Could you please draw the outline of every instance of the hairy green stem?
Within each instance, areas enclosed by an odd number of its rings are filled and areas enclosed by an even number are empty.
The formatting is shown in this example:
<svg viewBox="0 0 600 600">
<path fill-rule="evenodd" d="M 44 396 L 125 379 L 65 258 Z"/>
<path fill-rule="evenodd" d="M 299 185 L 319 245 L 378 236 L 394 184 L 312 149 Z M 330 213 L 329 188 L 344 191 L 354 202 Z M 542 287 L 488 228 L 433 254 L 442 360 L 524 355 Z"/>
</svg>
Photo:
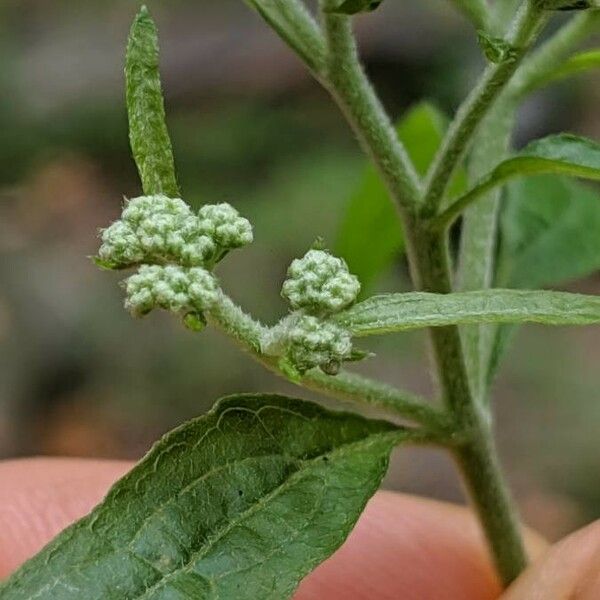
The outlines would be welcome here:
<svg viewBox="0 0 600 600">
<path fill-rule="evenodd" d="M 327 71 L 324 83 L 338 104 L 357 135 L 365 152 L 371 157 L 390 191 L 391 196 L 402 210 L 412 212 L 416 210 L 421 193 L 421 185 L 416 170 L 404 147 L 400 141 L 391 121 L 370 83 L 359 60 L 356 44 L 349 18 L 328 13 L 328 9 L 335 8 L 336 1 L 322 0 L 324 26 L 328 49 L 328 60 Z"/>
<path fill-rule="evenodd" d="M 537 37 L 547 19 L 547 13 L 539 8 L 535 0 L 525 0 L 517 14 L 507 39 L 508 43 L 513 47 L 514 55 L 509 59 L 497 64 L 489 64 L 479 82 L 459 109 L 449 129 L 441 148 L 432 164 L 427 177 L 423 213 L 424 217 L 431 217 L 436 214 L 454 172 L 460 161 L 469 147 L 477 128 L 515 72 L 523 57 Z"/>
<path fill-rule="evenodd" d="M 487 413 L 483 409 L 474 396 L 470 384 L 460 333 L 458 327 L 441 327 L 431 330 L 432 345 L 439 381 L 446 403 L 460 425 L 460 429 L 465 441 L 455 449 L 454 453 L 472 502 L 484 529 L 495 565 L 504 584 L 508 585 L 520 574 L 528 563 L 520 533 L 519 521 L 501 472 Z M 439 293 L 448 293 L 452 291 L 446 234 L 421 228 L 419 224 L 413 223 L 407 229 L 419 284 L 422 289 Z"/>
<path fill-rule="evenodd" d="M 244 0 L 248 5 L 259 13 L 262 17 L 296 53 L 316 77 L 320 76 L 324 70 L 326 49 L 324 39 L 318 25 L 301 0 L 271 0 L 267 2 L 260 0 Z"/>
<path fill-rule="evenodd" d="M 593 33 L 598 31 L 600 24 L 600 11 L 585 11 L 572 18 L 568 24 L 563 27 L 542 45 L 524 62 L 511 81 L 506 93 L 511 96 L 518 98 L 531 91 L 554 71 L 559 68 L 561 64 L 576 47 Z"/>
<path fill-rule="evenodd" d="M 309 371 L 298 381 L 290 379 L 279 366 L 277 358 L 265 355 L 261 350 L 261 340 L 268 329 L 248 315 L 227 296 L 222 294 L 219 302 L 207 315 L 209 322 L 233 338 L 259 362 L 274 373 L 302 387 L 308 388 L 334 398 L 361 404 L 385 411 L 391 415 L 414 422 L 437 434 L 441 437 L 449 438 L 453 427 L 452 419 L 445 413 L 430 406 L 427 401 L 415 395 L 356 374 L 341 372 L 335 376 L 329 376 L 316 369 Z"/>
<path fill-rule="evenodd" d="M 499 468 L 487 418 L 472 394 L 459 331 L 457 327 L 442 327 L 431 331 L 436 368 L 442 392 L 447 405 L 460 425 L 460 433 L 467 439 L 455 452 L 474 505 L 480 517 L 494 560 L 503 582 L 507 585 L 516 578 L 526 565 L 526 557 L 516 516 Z M 398 174 L 388 168 L 399 161 L 395 146 L 380 142 L 382 137 L 364 128 L 365 123 L 371 126 L 374 121 L 372 117 L 374 92 L 363 74 L 358 80 L 348 77 L 348 73 L 363 73 L 358 62 L 349 20 L 343 17 L 325 13 L 324 22 L 330 56 L 330 85 L 337 100 L 356 134 L 368 148 L 368 152 L 381 173 L 391 195 L 399 200 Z M 478 124 L 516 68 L 516 63 L 490 68 L 458 118 L 457 125 L 451 128 L 439 159 L 440 169 L 433 171 L 437 187 L 432 197 L 443 193 L 454 170 Z M 420 215 L 404 210 L 403 220 L 412 275 L 416 286 L 424 291 L 447 293 L 452 291 L 451 271 L 445 232 L 432 232 Z M 533 11 L 528 3 L 518 19 L 514 40 L 533 39 L 543 19 L 538 11 Z M 321 0 L 327 9 L 329 0 Z"/>
<path fill-rule="evenodd" d="M 515 176 L 515 174 L 511 173 L 501 178 L 488 178 L 473 187 L 467 192 L 456 200 L 446 209 L 430 222 L 430 228 L 443 231 L 452 225 L 468 207 L 474 203 L 493 189 L 500 186 L 507 180 Z"/>
<path fill-rule="evenodd" d="M 500 190 L 496 189 L 481 199 L 479 203 L 468 208 L 463 214 L 460 244 L 459 261 L 456 279 L 456 287 L 462 291 L 487 289 L 493 286 L 495 275 L 495 262 L 497 247 L 498 219 L 501 195 Z M 508 154 L 511 135 L 515 119 L 515 105 L 503 95 L 497 102 L 485 119 L 474 143 L 468 166 L 469 180 L 474 181 L 490 170 Z M 489 325 L 477 325 L 461 328 L 464 352 L 474 395 L 480 405 L 486 405 L 489 398 L 487 374 L 495 328 Z"/>
<path fill-rule="evenodd" d="M 572 18 L 569 23 L 552 36 L 535 51 L 524 59 L 521 65 L 482 123 L 474 144 L 468 167 L 471 182 L 475 182 L 486 173 L 491 171 L 508 153 L 518 103 L 526 91 L 533 89 L 535 83 L 548 76 L 556 67 L 578 44 L 595 31 L 600 23 L 600 13 L 586 12 Z M 457 283 L 460 290 L 486 289 L 494 284 L 495 262 L 500 189 L 488 193 L 476 204 L 466 209 L 462 216 L 460 256 Z M 498 326 L 481 325 L 461 328 L 465 354 L 474 393 L 482 405 L 489 402 L 489 372 L 493 345 Z M 497 13 L 506 5 L 502 4 L 495 9 Z"/>
</svg>

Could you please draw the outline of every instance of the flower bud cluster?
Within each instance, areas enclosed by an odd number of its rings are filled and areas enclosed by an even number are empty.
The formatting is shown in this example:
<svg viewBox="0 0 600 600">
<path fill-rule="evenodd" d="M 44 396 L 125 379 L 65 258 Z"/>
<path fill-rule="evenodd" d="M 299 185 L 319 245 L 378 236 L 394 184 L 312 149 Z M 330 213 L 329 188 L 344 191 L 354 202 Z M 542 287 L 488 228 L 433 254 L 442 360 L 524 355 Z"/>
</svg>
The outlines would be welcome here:
<svg viewBox="0 0 600 600">
<path fill-rule="evenodd" d="M 302 374 L 311 369 L 317 367 L 330 374 L 335 374 L 343 362 L 352 358 L 353 352 L 352 340 L 349 332 L 335 323 L 323 320 L 314 316 L 295 312 L 286 317 L 277 325 L 268 332 L 263 342 L 263 350 L 266 354 L 284 357 L 298 373 Z"/>
<path fill-rule="evenodd" d="M 288 270 L 287 278 L 283 285 L 282 294 L 294 309 L 302 309 L 311 314 L 318 315 L 327 315 L 336 313 L 353 303 L 356 299 L 360 290 L 360 284 L 357 278 L 350 273 L 344 260 L 334 256 L 323 250 L 310 250 L 300 259 L 294 260 Z"/>
<path fill-rule="evenodd" d="M 252 242 L 252 228 L 247 219 L 240 217 L 237 211 L 228 204 L 204 205 L 196 215 L 182 199 L 156 195 L 136 198 L 127 201 L 120 219 L 101 233 L 102 244 L 99 251 L 99 257 L 103 263 L 114 268 L 124 268 L 138 264 L 158 264 L 173 263 L 189 267 L 203 266 L 210 267 L 232 249 Z"/>
<path fill-rule="evenodd" d="M 129 277 L 125 282 L 126 297 L 125 306 L 133 316 L 144 316 L 156 307 L 176 313 L 200 313 L 210 308 L 219 300 L 219 288 L 215 277 L 208 271 L 201 267 L 186 268 L 172 265 L 163 266 L 155 265 L 142 265 L 136 274 Z"/>
<path fill-rule="evenodd" d="M 358 279 L 350 273 L 345 262 L 323 250 L 312 249 L 301 259 L 294 260 L 289 269 L 281 293 L 295 310 L 267 333 L 263 342 L 263 351 L 267 354 L 281 357 L 295 372 L 302 374 L 310 369 L 317 367 L 329 374 L 335 374 L 343 362 L 355 359 L 357 353 L 353 350 L 351 332 L 326 318 L 347 307 L 356 300 L 360 287 Z"/>
</svg>

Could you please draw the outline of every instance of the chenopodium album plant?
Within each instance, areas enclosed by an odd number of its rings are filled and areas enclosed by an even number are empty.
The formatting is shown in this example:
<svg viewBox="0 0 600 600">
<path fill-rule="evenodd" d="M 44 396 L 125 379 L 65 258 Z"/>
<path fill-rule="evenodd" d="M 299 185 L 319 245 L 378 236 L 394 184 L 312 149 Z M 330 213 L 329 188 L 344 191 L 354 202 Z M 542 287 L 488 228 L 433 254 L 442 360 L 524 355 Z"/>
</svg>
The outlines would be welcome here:
<svg viewBox="0 0 600 600">
<path fill-rule="evenodd" d="M 599 26 L 600 16 L 592 0 L 453 1 L 475 23 L 487 68 L 450 123 L 432 105 L 418 105 L 394 128 L 360 65 L 351 23 L 356 13 L 372 11 L 382 3 L 365 0 L 321 0 L 315 16 L 298 0 L 247 0 L 297 54 L 338 103 L 373 165 L 350 205 L 338 244 L 348 263 L 317 244 L 290 265 L 282 290 L 291 311 L 272 327 L 262 325 L 237 306 L 225 293 L 214 270 L 230 251 L 252 243 L 252 225 L 229 204 L 204 205 L 196 212 L 179 196 L 159 79 L 156 29 L 145 7 L 132 26 L 126 58 L 127 100 L 132 148 L 145 195 L 125 201 L 121 217 L 102 232 L 97 262 L 102 268 L 133 270 L 124 283 L 125 307 L 137 318 L 159 308 L 176 314 L 188 328 L 199 332 L 207 325 L 221 329 L 267 368 L 297 384 L 333 397 L 382 410 L 388 420 L 374 420 L 352 413 L 330 411 L 306 401 L 269 394 L 238 395 L 220 400 L 212 411 L 166 435 L 90 515 L 67 529 L 0 587 L 2 598 L 100 599 L 159 598 L 289 599 L 301 579 L 342 544 L 386 472 L 390 452 L 400 444 L 428 444 L 445 448 L 454 458 L 483 529 L 500 579 L 507 586 L 527 564 L 517 515 L 500 471 L 491 431 L 490 385 L 516 325 L 527 321 L 553 325 L 600 324 L 600 298 L 556 291 L 529 291 L 589 274 L 600 267 L 600 205 L 596 191 L 565 177 L 600 180 L 600 144 L 564 133 L 535 141 L 517 153 L 510 150 L 510 136 L 519 102 L 531 91 L 599 64 L 599 50 L 575 51 Z M 429 328 L 439 397 L 435 403 L 345 370 L 348 363 L 368 356 L 354 346 L 357 338 L 414 329 Z M 416 291 L 375 296 L 357 303 L 362 278 L 364 286 L 405 247 Z M 536 41 L 556 11 L 572 11 L 569 18 L 533 50 Z M 454 260 L 449 250 L 449 230 L 460 218 L 460 248 Z"/>
</svg>

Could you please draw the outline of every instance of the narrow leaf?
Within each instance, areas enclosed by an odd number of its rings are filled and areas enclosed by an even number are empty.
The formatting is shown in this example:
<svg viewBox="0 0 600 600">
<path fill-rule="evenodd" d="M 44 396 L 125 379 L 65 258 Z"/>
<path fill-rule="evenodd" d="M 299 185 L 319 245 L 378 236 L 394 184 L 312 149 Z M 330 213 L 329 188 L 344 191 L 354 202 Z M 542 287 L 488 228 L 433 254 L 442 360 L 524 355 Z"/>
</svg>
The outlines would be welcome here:
<svg viewBox="0 0 600 600">
<path fill-rule="evenodd" d="M 550 325 L 584 325 L 600 323 L 600 297 L 561 292 L 492 289 L 487 290 L 448 294 L 410 293 L 375 296 L 352 307 L 337 316 L 336 320 L 357 336 L 375 335 L 419 328 L 484 323 L 513 323 L 532 322 Z"/>
<path fill-rule="evenodd" d="M 246 4 L 259 13 L 268 24 L 313 70 L 320 71 L 323 67 L 326 51 L 326 45 L 322 34 L 313 18 L 307 10 L 301 0 L 245 0 Z"/>
<path fill-rule="evenodd" d="M 502 162 L 497 166 L 473 188 L 451 205 L 447 211 L 441 215 L 440 220 L 446 223 L 451 222 L 469 205 L 488 191 L 516 177 L 546 174 L 560 174 L 592 180 L 600 180 L 600 144 L 592 140 L 569 134 L 558 134 L 534 141 L 516 155 Z"/>
<path fill-rule="evenodd" d="M 301 579 L 342 544 L 386 471 L 390 450 L 405 432 L 391 424 L 344 413 L 333 413 L 309 402 L 271 395 L 242 395 L 222 400 L 211 412 L 180 427 L 164 437 L 138 465 L 112 488 L 105 500 L 91 514 L 67 529 L 0 587 L 1 599 L 76 600 L 121 600 L 127 598 L 154 600 L 166 598 L 232 600 L 289 599 Z"/>
<path fill-rule="evenodd" d="M 397 211 L 374 167 L 369 164 L 356 192 L 351 198 L 341 225 L 335 249 L 336 254 L 344 257 L 353 273 L 359 277 L 364 290 L 368 289 L 375 279 L 404 249 L 402 228 Z M 428 103 L 422 103 L 410 110 L 398 125 L 398 133 L 420 175 L 424 175 L 440 145 L 447 126 L 447 119 L 438 109 Z M 462 170 L 453 181 L 452 188 L 455 194 L 460 194 L 466 185 L 466 174 Z"/>
<path fill-rule="evenodd" d="M 532 79 L 525 91 L 530 91 L 544 86 L 600 67 L 600 49 L 592 49 L 573 55 L 562 63 L 557 65 L 555 69 L 544 73 L 541 77 Z"/>
<path fill-rule="evenodd" d="M 171 197 L 179 197 L 179 191 L 176 179 L 172 149 L 165 119 L 165 112 L 159 72 L 159 57 L 157 31 L 154 23 L 146 7 L 142 7 L 135 19 L 131 28 L 127 47 L 125 73 L 126 77 L 126 96 L 129 124 L 129 137 L 133 154 L 140 176 L 144 193 L 150 195 L 161 193 Z"/>
</svg>

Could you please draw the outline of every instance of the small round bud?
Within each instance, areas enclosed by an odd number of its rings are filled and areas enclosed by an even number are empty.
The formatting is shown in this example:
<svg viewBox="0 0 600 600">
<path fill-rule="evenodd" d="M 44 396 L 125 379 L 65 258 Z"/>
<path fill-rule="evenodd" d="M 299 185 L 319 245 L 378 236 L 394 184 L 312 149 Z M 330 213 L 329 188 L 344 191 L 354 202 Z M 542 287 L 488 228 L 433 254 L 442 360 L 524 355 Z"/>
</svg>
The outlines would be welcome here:
<svg viewBox="0 0 600 600">
<path fill-rule="evenodd" d="M 177 266 L 142 265 L 138 272 L 126 280 L 126 296 L 125 307 L 135 316 L 143 316 L 155 308 L 161 308 L 175 313 L 186 312 L 201 312 L 208 309 L 218 301 L 219 289 L 216 281 L 213 275 L 201 267 L 185 268 Z"/>
<path fill-rule="evenodd" d="M 200 231 L 198 219 L 193 213 L 190 207 L 181 199 L 174 199 L 159 195 L 160 196 L 142 197 L 129 201 L 123 213 L 123 220 L 134 226 L 147 262 L 175 262 L 187 266 L 197 266 L 202 265 L 214 255 L 216 250 L 215 245 L 212 240 Z"/>
<path fill-rule="evenodd" d="M 122 214 L 121 219 L 135 228 L 140 225 L 143 220 L 159 214 L 167 215 L 178 220 L 184 220 L 189 217 L 193 216 L 192 210 L 182 199 L 176 198 L 170 198 L 164 195 L 159 194 L 157 195 L 137 197 L 126 201 Z"/>
<path fill-rule="evenodd" d="M 213 241 L 224 250 L 236 248 L 244 246 L 252 242 L 253 238 L 252 226 L 248 220 L 240 216 L 238 212 L 232 206 L 227 203 L 212 205 L 206 205 L 201 208 L 198 216 L 200 223 L 200 228 L 202 232 L 212 238 Z"/>
<path fill-rule="evenodd" d="M 352 355 L 352 341 L 350 333 L 336 324 L 321 320 L 313 316 L 302 315 L 290 329 L 288 333 L 288 339 L 287 356 L 290 361 L 301 373 L 318 366 L 328 372 L 338 371 L 333 366 L 338 366 Z"/>
<path fill-rule="evenodd" d="M 342 362 L 352 359 L 353 355 L 351 333 L 334 323 L 320 319 L 314 316 L 297 313 L 293 313 L 280 321 L 277 325 L 266 332 L 261 344 L 261 351 L 267 355 L 282 357 L 289 366 L 301 373 L 318 366 L 328 374 L 336 374 Z"/>
<path fill-rule="evenodd" d="M 338 312 L 355 301 L 360 290 L 360 284 L 357 278 L 350 273 L 344 260 L 333 256 L 326 251 L 313 249 L 307 252 L 303 258 L 294 260 L 288 270 L 288 277 L 283 285 L 282 294 L 295 309 L 303 309 L 312 314 L 329 314 Z"/>
<path fill-rule="evenodd" d="M 197 217 L 183 200 L 162 195 L 136 197 L 126 202 L 121 219 L 102 232 L 102 244 L 99 254 L 101 260 L 118 268 L 132 266 L 143 263 L 159 265 L 173 263 L 189 267 L 210 265 L 224 255 L 225 251 L 244 245 L 252 241 L 252 229 L 250 223 L 228 204 L 208 205 L 203 207 Z"/>
<path fill-rule="evenodd" d="M 99 252 L 99 258 L 107 262 L 119 266 L 137 263 L 143 259 L 144 253 L 140 246 L 138 237 L 128 224 L 121 221 L 116 221 L 107 228 L 102 231 L 101 236 L 102 243 Z"/>
</svg>

